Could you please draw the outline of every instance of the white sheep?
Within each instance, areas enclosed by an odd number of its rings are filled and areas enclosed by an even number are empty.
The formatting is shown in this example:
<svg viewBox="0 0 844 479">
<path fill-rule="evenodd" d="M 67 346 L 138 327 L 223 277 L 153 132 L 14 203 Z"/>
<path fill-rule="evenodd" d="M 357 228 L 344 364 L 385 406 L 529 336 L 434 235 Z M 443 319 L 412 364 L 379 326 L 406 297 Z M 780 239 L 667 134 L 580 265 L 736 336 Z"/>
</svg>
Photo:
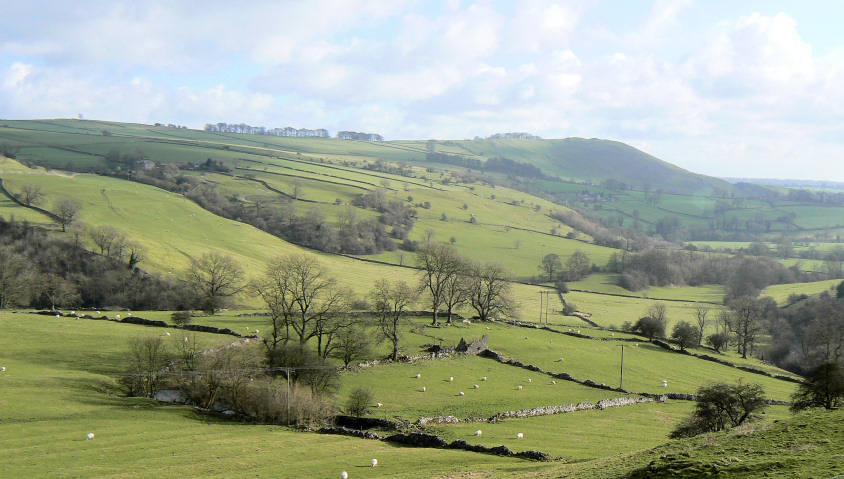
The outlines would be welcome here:
<svg viewBox="0 0 844 479">
<path fill-rule="evenodd" d="M 118 313 L 116 316 L 116 319 L 120 319 L 120 315 Z"/>
<path fill-rule="evenodd" d="M 531 378 L 529 378 L 527 379 L 528 383 L 531 383 L 532 382 Z"/>
<path fill-rule="evenodd" d="M 527 340 L 530 338 L 527 336 L 524 338 Z"/>
<path fill-rule="evenodd" d="M 472 387 L 475 389 L 479 389 L 479 385 L 476 384 Z"/>
<path fill-rule="evenodd" d="M 556 361 L 560 362 L 564 362 L 564 358 L 561 357 Z"/>
<path fill-rule="evenodd" d="M 482 381 L 486 381 L 487 380 L 487 376 L 486 378 L 485 376 L 481 378 Z"/>
<path fill-rule="evenodd" d="M 460 393 L 459 391 L 459 396 L 465 396 L 465 393 L 461 391 Z"/>
<path fill-rule="evenodd" d="M 128 317 L 129 316 L 132 316 L 132 313 L 131 312 L 127 312 Z"/>
<path fill-rule="evenodd" d="M 610 335 L 614 337 L 614 333 L 610 333 L 612 334 Z"/>
<path fill-rule="evenodd" d="M 71 315 L 76 315 L 76 312 L 75 311 L 71 311 Z"/>
<path fill-rule="evenodd" d="M 348 479 L 348 473 L 346 471 L 342 471 L 341 474 L 341 479 Z"/>
<path fill-rule="evenodd" d="M 662 383 L 663 387 L 667 387 L 667 380 L 663 380 Z"/>
<path fill-rule="evenodd" d="M 371 467 L 376 467 L 378 463 L 377 459 L 373 458 L 371 461 Z"/>
<path fill-rule="evenodd" d="M 489 330 L 491 329 L 487 326 L 486 329 Z"/>
<path fill-rule="evenodd" d="M 255 329 L 255 333 L 256 335 L 259 334 L 259 330 L 257 329 Z"/>
<path fill-rule="evenodd" d="M 94 433 L 89 433 L 86 435 L 86 439 L 89 440 L 90 440 L 94 439 L 95 435 Z"/>
<path fill-rule="evenodd" d="M 58 314 L 55 315 L 56 318 L 60 318 L 60 315 Z"/>
<path fill-rule="evenodd" d="M 476 432 L 475 430 L 475 436 L 480 436 L 482 435 L 482 431 L 481 430 L 477 430 Z"/>
<path fill-rule="evenodd" d="M 184 337 L 183 341 L 186 342 L 190 341 L 189 340 L 188 337 Z"/>
<path fill-rule="evenodd" d="M 423 386 L 422 388 L 422 392 L 426 392 L 426 387 Z"/>
<path fill-rule="evenodd" d="M 518 385 L 517 388 L 517 390 L 521 390 L 524 388 L 520 385 Z"/>
<path fill-rule="evenodd" d="M 414 376 L 418 379 L 421 378 L 421 374 L 416 374 L 416 376 Z"/>
<path fill-rule="evenodd" d="M 556 381 L 554 380 L 552 380 L 551 383 L 552 385 L 556 385 Z"/>
<path fill-rule="evenodd" d="M 516 435 L 517 439 L 522 439 L 523 437 L 523 433 L 519 433 Z"/>
<path fill-rule="evenodd" d="M 96 314 L 98 314 L 98 315 L 102 313 L 98 310 L 97 312 L 96 310 Z"/>
<path fill-rule="evenodd" d="M 377 402 L 376 407 L 380 408 L 384 405 L 382 403 L 378 403 Z"/>
<path fill-rule="evenodd" d="M 3 367 L 0 367 L 0 372 L 5 372 L 6 369 L 4 365 Z"/>
<path fill-rule="evenodd" d="M 453 377 L 449 377 L 448 381 L 451 382 L 453 382 L 454 378 Z"/>
<path fill-rule="evenodd" d="M 577 333 L 579 334 L 582 332 L 579 330 L 577 330 Z"/>
<path fill-rule="evenodd" d="M 170 332 L 165 332 L 166 336 L 169 336 L 167 337 L 171 336 Z"/>
</svg>

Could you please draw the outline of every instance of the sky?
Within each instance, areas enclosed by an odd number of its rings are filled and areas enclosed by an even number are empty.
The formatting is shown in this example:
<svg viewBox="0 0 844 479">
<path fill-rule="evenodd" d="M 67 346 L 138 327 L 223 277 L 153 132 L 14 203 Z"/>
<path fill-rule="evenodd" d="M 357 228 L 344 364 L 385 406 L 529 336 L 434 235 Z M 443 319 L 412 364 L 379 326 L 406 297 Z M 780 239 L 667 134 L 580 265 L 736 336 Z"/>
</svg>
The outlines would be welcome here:
<svg viewBox="0 0 844 479">
<path fill-rule="evenodd" d="M 18 119 L 83 117 L 89 119 L 146 123 L 164 122 L 201 129 L 205 123 L 244 123 L 255 126 L 359 131 L 382 134 L 386 139 L 463 139 L 507 132 L 526 132 L 546 138 L 600 138 L 624 142 L 687 170 L 714 176 L 809 179 L 844 181 L 844 40 L 841 30 L 844 0 L 659 0 L 475 1 L 451 0 L 163 1 L 0 1 L 0 118 Z"/>
</svg>

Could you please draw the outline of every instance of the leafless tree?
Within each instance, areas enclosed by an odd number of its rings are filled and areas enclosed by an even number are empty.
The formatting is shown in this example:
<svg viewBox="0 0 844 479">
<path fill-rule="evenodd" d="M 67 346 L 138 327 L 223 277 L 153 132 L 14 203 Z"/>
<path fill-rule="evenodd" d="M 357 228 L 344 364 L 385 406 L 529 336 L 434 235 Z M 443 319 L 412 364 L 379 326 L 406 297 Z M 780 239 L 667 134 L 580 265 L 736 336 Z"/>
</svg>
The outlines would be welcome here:
<svg viewBox="0 0 844 479">
<path fill-rule="evenodd" d="M 398 359 L 399 342 L 401 337 L 400 330 L 401 323 L 406 317 L 407 308 L 414 303 L 418 293 L 402 280 L 391 283 L 383 279 L 376 282 L 374 287 L 370 294 L 378 315 L 379 324 L 383 334 L 393 345 L 392 357 L 394 361 Z"/>
<path fill-rule="evenodd" d="M 43 201 L 45 194 L 40 187 L 41 186 L 28 184 L 23 186 L 19 195 L 20 201 L 27 206 L 37 206 Z"/>
<path fill-rule="evenodd" d="M 763 330 L 762 320 L 762 309 L 759 301 L 754 298 L 746 296 L 742 296 L 730 302 L 729 306 L 730 310 L 730 326 L 731 330 L 736 336 L 738 348 L 738 352 L 742 355 L 742 358 L 747 358 L 750 349 L 753 345 L 758 334 Z"/>
<path fill-rule="evenodd" d="M 704 330 L 707 324 L 707 320 L 706 318 L 710 310 L 708 307 L 702 306 L 697 306 L 695 310 L 697 322 L 699 345 L 700 346 L 704 336 Z"/>
<path fill-rule="evenodd" d="M 482 321 L 490 319 L 493 315 L 498 314 L 506 316 L 511 316 L 515 314 L 515 302 L 512 298 L 510 280 L 513 274 L 501 264 L 496 262 L 490 262 L 471 265 L 467 283 L 467 295 L 470 306 L 475 310 Z"/>
<path fill-rule="evenodd" d="M 230 256 L 215 251 L 203 254 L 199 259 L 193 259 L 186 273 L 186 277 L 188 284 L 201 303 L 202 309 L 212 315 L 220 308 L 225 301 L 239 294 L 245 287 L 243 270 L 237 262 Z"/>
<path fill-rule="evenodd" d="M 438 321 L 438 313 L 445 297 L 445 292 L 450 280 L 461 274 L 462 261 L 452 246 L 427 242 L 416 252 L 416 262 L 421 270 L 421 278 L 420 285 L 422 290 L 426 291 L 429 296 L 429 303 L 432 308 L 432 324 L 436 325 Z"/>
<path fill-rule="evenodd" d="M 62 232 L 66 232 L 66 227 L 74 222 L 79 214 L 80 208 L 79 204 L 75 201 L 69 198 L 59 199 L 56 205 L 56 209 L 55 213 L 57 216 L 62 227 Z"/>
</svg>

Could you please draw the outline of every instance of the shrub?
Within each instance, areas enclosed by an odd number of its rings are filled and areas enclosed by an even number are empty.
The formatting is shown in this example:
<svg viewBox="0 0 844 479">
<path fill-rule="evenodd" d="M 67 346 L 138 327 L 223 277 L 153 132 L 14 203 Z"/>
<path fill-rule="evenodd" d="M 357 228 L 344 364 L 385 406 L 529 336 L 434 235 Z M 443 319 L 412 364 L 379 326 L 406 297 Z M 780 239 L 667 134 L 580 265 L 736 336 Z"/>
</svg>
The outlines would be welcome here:
<svg viewBox="0 0 844 479">
<path fill-rule="evenodd" d="M 182 326 L 190 324 L 192 319 L 192 314 L 188 311 L 174 311 L 171 315 L 171 319 L 174 324 Z"/>
<path fill-rule="evenodd" d="M 726 334 L 722 333 L 714 333 L 716 334 L 709 335 L 706 339 L 706 344 L 714 349 L 719 352 L 726 348 L 728 342 L 728 338 Z"/>
<path fill-rule="evenodd" d="M 288 387 L 286 380 L 280 378 L 264 377 L 251 382 L 245 390 L 244 405 L 244 413 L 259 422 L 273 424 L 295 424 L 300 426 L 313 427 L 323 426 L 329 424 L 336 413 L 336 407 L 322 395 L 315 393 L 307 387 L 303 387 L 297 383 L 293 383 Z"/>
<path fill-rule="evenodd" d="M 577 312 L 577 306 L 575 303 L 571 302 L 566 302 L 563 309 L 563 314 L 567 316 L 571 315 L 576 312 Z"/>
<path fill-rule="evenodd" d="M 676 438 L 690 437 L 703 433 L 720 431 L 730 427 L 734 427 L 757 419 L 759 414 L 767 405 L 762 386 L 758 384 L 745 384 L 740 381 L 734 385 L 722 383 L 718 383 L 702 387 L 697 392 L 698 397 L 694 412 L 680 423 L 675 430 L 670 433 L 669 437 Z"/>
<path fill-rule="evenodd" d="M 809 372 L 806 376 L 805 381 L 801 383 L 791 398 L 792 404 L 790 409 L 795 412 L 812 407 L 822 407 L 826 409 L 832 409 L 841 406 L 844 401 L 844 371 L 837 362 L 828 362 L 820 365 Z"/>
<path fill-rule="evenodd" d="M 364 415 L 370 412 L 373 399 L 373 394 L 370 389 L 361 386 L 351 391 L 346 404 L 346 413 L 359 418 Z"/>
<path fill-rule="evenodd" d="M 623 273 L 619 278 L 619 286 L 630 291 L 639 291 L 645 289 L 649 286 L 649 280 L 645 275 L 637 271 L 629 273 Z"/>
<path fill-rule="evenodd" d="M 655 337 L 665 337 L 665 324 L 656 318 L 651 316 L 647 316 L 639 319 L 635 324 L 632 329 L 651 339 Z"/>
<path fill-rule="evenodd" d="M 674 326 L 672 333 L 671 338 L 677 342 L 681 349 L 685 350 L 687 347 L 692 346 L 698 343 L 698 331 L 692 324 L 687 321 L 681 321 Z"/>
<path fill-rule="evenodd" d="M 127 389 L 127 393 L 131 396 L 142 396 L 151 397 L 157 392 L 164 381 L 165 376 L 163 372 L 172 357 L 166 349 L 163 339 L 159 336 L 132 338 L 129 343 L 129 350 L 126 356 L 126 364 L 123 375 L 119 381 Z"/>
</svg>

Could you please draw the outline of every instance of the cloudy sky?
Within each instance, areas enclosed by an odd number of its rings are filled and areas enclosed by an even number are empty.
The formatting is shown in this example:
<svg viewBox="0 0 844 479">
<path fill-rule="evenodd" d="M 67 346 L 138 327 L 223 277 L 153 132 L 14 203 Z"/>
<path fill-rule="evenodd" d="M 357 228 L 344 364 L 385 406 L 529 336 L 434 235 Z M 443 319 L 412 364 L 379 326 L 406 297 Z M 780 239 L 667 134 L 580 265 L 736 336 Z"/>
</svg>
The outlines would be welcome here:
<svg viewBox="0 0 844 479">
<path fill-rule="evenodd" d="M 207 122 L 245 123 L 256 126 L 343 129 L 380 133 L 388 139 L 460 139 L 520 130 L 548 138 L 593 137 L 623 141 L 683 168 L 715 176 L 777 177 L 844 181 L 844 37 L 841 33 L 844 0 L 794 2 L 773 0 L 464 1 L 381 0 L 215 1 L 0 1 L 0 119 L 71 117 L 149 123 L 176 123 L 199 129 Z"/>
</svg>

